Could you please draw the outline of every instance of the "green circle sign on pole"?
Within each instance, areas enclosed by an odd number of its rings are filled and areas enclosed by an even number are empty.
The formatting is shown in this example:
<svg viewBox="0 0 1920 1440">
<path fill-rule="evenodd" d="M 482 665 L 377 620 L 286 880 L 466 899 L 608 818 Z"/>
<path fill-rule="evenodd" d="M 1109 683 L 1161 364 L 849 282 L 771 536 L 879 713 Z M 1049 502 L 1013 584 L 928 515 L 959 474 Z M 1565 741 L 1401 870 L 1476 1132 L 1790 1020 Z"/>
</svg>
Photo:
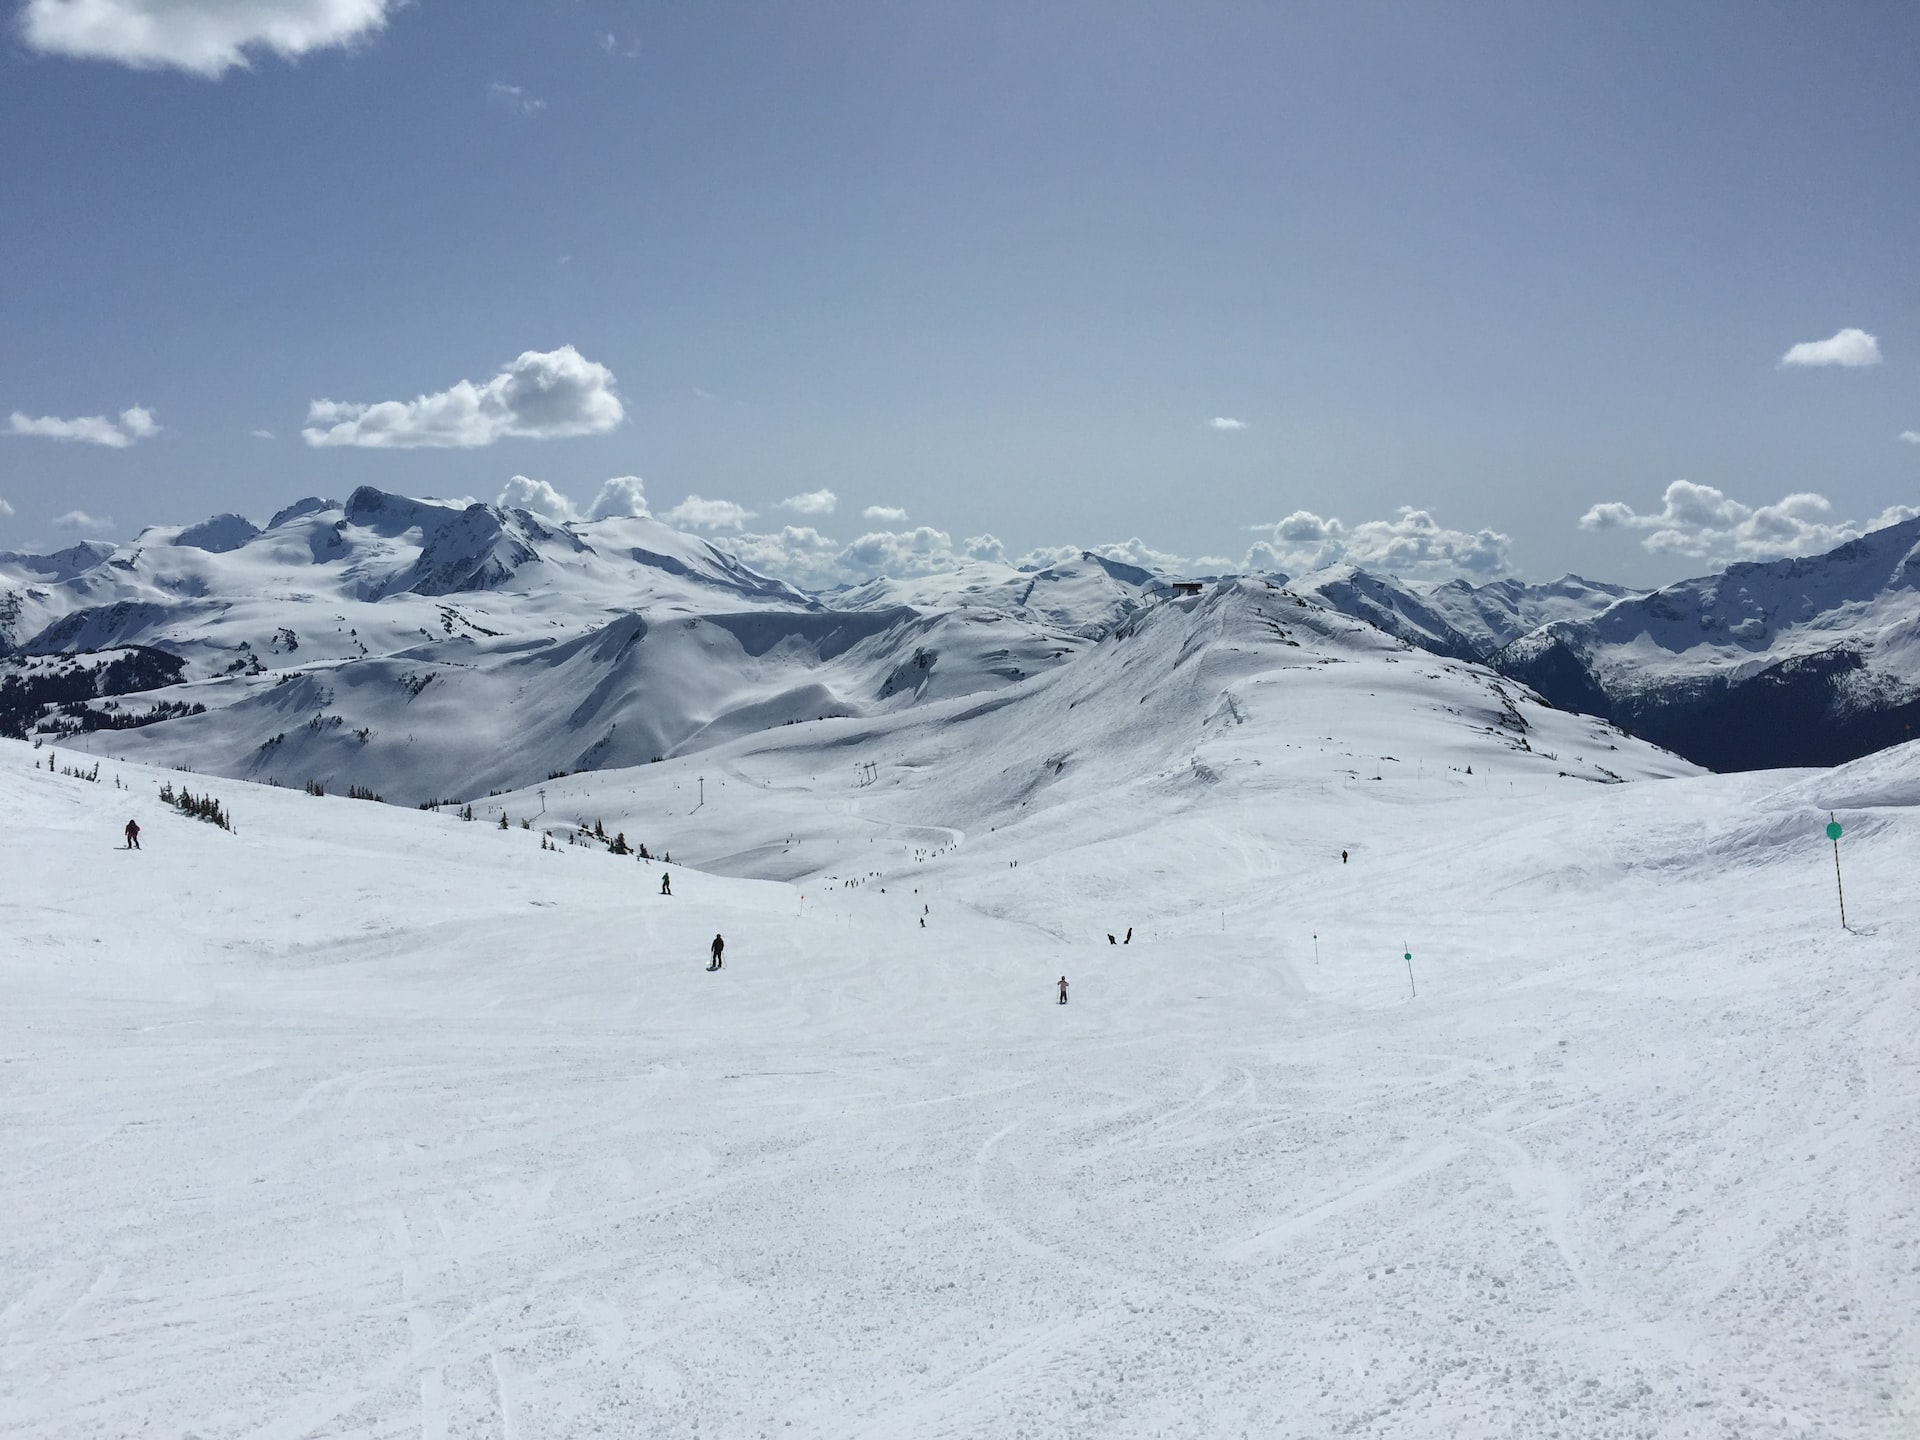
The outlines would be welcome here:
<svg viewBox="0 0 1920 1440">
<path fill-rule="evenodd" d="M 1831 821 L 1826 827 L 1826 837 L 1833 841 L 1837 841 L 1842 836 L 1842 826 L 1836 821 Z"/>
</svg>

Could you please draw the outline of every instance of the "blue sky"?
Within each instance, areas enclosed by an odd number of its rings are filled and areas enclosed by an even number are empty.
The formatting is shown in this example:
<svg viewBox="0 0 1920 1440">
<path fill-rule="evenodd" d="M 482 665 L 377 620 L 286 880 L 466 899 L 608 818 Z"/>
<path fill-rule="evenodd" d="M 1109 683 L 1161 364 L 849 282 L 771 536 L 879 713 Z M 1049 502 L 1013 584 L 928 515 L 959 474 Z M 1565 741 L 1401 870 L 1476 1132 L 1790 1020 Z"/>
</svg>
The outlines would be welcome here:
<svg viewBox="0 0 1920 1440">
<path fill-rule="evenodd" d="M 1098 543 L 1178 566 L 1352 559 L 1421 576 L 1583 573 L 1647 584 L 1741 557 L 1817 549 L 1920 500 L 1920 146 L 1920 9 L 1910 5 L 613 4 L 605 0 L 88 0 L 8 0 L 0 108 L 0 548 L 41 547 L 234 509 L 260 520 L 291 499 L 359 486 L 576 508 L 646 505 L 805 580 Z"/>
</svg>

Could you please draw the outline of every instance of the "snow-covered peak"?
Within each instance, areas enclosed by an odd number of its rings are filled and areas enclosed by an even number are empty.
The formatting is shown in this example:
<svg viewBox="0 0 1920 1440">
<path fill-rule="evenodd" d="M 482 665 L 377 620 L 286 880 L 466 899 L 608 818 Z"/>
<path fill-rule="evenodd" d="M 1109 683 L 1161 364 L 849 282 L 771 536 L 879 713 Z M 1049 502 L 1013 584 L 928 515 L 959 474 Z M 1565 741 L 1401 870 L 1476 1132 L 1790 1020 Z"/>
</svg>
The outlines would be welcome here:
<svg viewBox="0 0 1920 1440">
<path fill-rule="evenodd" d="M 955 611 L 983 617 L 997 616 L 1021 619 L 1090 640 L 1106 634 L 1146 603 L 1171 592 L 1167 583 L 1146 570 L 1084 551 L 1078 558 L 1034 570 L 1023 570 L 995 561 L 971 561 L 953 570 L 901 579 L 880 577 L 857 586 L 824 594 L 821 598 L 837 610 L 869 610 L 906 606 L 926 612 Z"/>
<path fill-rule="evenodd" d="M 66 581 L 98 565 L 113 555 L 116 547 L 106 542 L 83 540 L 63 550 L 44 554 L 12 552 L 0 552 L 0 578 L 18 584 L 54 584 Z"/>
<path fill-rule="evenodd" d="M 232 513 L 224 513 L 180 530 L 170 543 L 199 549 L 213 553 L 224 553 L 240 548 L 260 533 L 259 529 L 243 516 Z"/>
<path fill-rule="evenodd" d="M 1591 618 L 1619 600 L 1646 593 L 1629 587 L 1593 581 L 1571 574 L 1543 584 L 1507 578 L 1476 586 L 1460 578 L 1424 587 L 1426 605 L 1477 646 L 1484 657 L 1539 626 L 1562 620 L 1576 621 Z"/>
</svg>

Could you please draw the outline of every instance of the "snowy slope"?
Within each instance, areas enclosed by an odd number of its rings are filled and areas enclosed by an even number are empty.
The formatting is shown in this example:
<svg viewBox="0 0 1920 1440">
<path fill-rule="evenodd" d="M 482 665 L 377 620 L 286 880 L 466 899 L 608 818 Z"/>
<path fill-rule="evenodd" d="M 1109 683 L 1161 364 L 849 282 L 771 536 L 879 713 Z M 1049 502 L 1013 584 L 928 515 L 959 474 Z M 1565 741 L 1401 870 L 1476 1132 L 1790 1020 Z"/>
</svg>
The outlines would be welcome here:
<svg viewBox="0 0 1920 1440">
<path fill-rule="evenodd" d="M 1528 583 L 1511 577 L 1474 586 L 1459 578 L 1423 588 L 1424 604 L 1476 647 L 1476 658 L 1486 659 L 1502 647 L 1539 627 L 1557 622 L 1577 622 L 1593 618 L 1621 599 L 1640 597 L 1647 592 L 1569 574 L 1548 583 Z"/>
<path fill-rule="evenodd" d="M 1141 705 L 1153 694 L 1149 730 L 1169 715 L 1190 728 L 1238 704 L 1233 684 L 1339 667 L 1336 691 L 1368 687 L 1381 736 L 1407 733 L 1431 713 L 1465 736 L 1461 766 L 1524 751 L 1532 725 L 1551 736 L 1536 764 L 1596 779 L 1608 772 L 1671 773 L 1689 768 L 1590 719 L 1553 715 L 1514 687 L 1480 667 L 1443 666 L 1377 631 L 1262 581 L 1222 583 L 1200 600 L 1157 601 L 1097 643 L 983 606 L 933 615 L 907 608 L 776 615 L 750 612 L 656 622 L 632 615 L 570 641 L 453 640 L 387 657 L 270 676 L 243 675 L 154 693 L 207 705 L 207 712 L 136 730 L 102 732 L 61 742 L 90 750 L 290 786 L 367 787 L 399 803 L 474 799 L 581 770 L 604 770 L 712 749 L 755 734 L 777 745 L 784 728 L 841 716 L 838 744 L 849 752 L 921 711 L 917 733 L 962 727 L 954 744 L 981 756 L 1037 747 L 1031 763 L 1072 755 L 1121 780 L 1167 758 L 1143 747 Z M 1363 769 L 1392 747 L 1382 738 L 1355 761 Z"/>
<path fill-rule="evenodd" d="M 1541 585 L 1509 578 L 1474 586 L 1462 578 L 1428 585 L 1341 564 L 1295 577 L 1291 588 L 1315 596 L 1333 608 L 1434 653 L 1459 658 L 1486 660 L 1510 643 L 1546 624 L 1590 619 L 1623 598 L 1640 596 L 1643 592 L 1568 575 Z"/>
<path fill-rule="evenodd" d="M 1077 560 L 1028 571 L 995 562 L 974 561 L 958 570 L 900 579 L 885 577 L 822 594 L 822 600 L 840 610 L 865 610 L 908 606 L 927 611 L 959 610 L 1009 616 L 1097 640 L 1147 603 L 1171 594 L 1170 586 L 1151 572 L 1085 551 Z"/>
<path fill-rule="evenodd" d="M 25 1435 L 1032 1436 L 1909 1436 L 1920 1423 L 1920 1053 L 1914 1033 L 1920 754 L 1908 746 L 1841 771 L 1580 784 L 1539 754 L 1584 737 L 1508 688 L 1532 750 L 1500 742 L 1494 676 L 1407 650 L 1279 593 L 1242 590 L 1150 610 L 1084 659 L 1027 686 L 1045 702 L 1018 723 L 1020 690 L 873 719 L 788 727 L 684 760 L 555 781 L 541 825 L 621 811 L 681 857 L 803 854 L 796 886 L 674 869 L 673 897 L 657 894 L 661 867 L 443 815 L 216 781 L 237 835 L 177 816 L 154 798 L 177 775 L 108 760 L 96 784 L 35 768 L 50 752 L 0 741 L 0 934 L 0 1164 L 11 1179 L 0 1270 L 0 1431 Z M 1836 924 L 1826 809 L 1842 807 L 1851 934 Z M 1626 741 L 1609 756 L 1652 772 L 1659 757 Z M 139 854 L 114 848 L 129 814 L 146 829 Z M 702 973 L 713 933 L 727 936 L 726 969 Z"/>
<path fill-rule="evenodd" d="M 1511 644 L 1494 662 L 1560 704 L 1602 715 L 1715 769 L 1745 769 L 1783 763 L 1836 763 L 1906 739 L 1920 703 L 1920 519 L 1877 531 L 1820 556 L 1749 564 L 1621 601 L 1585 622 L 1556 622 Z"/>
</svg>

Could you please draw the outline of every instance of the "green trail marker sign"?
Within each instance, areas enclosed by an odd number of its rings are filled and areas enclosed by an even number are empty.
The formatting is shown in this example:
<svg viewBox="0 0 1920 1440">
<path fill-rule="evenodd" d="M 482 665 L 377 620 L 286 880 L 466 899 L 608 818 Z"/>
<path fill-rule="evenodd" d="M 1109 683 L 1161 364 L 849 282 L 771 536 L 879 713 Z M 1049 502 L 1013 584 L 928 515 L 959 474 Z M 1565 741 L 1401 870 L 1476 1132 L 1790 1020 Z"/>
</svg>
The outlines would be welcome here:
<svg viewBox="0 0 1920 1440">
<path fill-rule="evenodd" d="M 1833 843 L 1836 877 L 1836 885 L 1842 928 L 1847 929 L 1844 905 L 1844 893 L 1838 849 L 1838 841 L 1844 831 L 1830 811 L 1829 822 L 1825 828 L 1826 837 Z"/>
</svg>

